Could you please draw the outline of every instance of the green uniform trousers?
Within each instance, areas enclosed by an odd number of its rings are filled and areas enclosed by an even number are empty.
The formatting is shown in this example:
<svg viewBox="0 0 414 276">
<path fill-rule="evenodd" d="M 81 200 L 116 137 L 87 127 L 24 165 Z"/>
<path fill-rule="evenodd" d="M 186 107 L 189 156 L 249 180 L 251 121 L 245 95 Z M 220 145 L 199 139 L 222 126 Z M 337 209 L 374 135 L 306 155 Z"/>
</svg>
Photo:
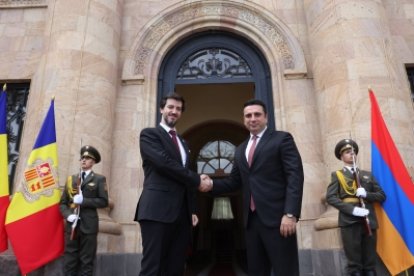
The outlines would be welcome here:
<svg viewBox="0 0 414 276">
<path fill-rule="evenodd" d="M 344 250 L 348 261 L 347 270 L 348 275 L 359 272 L 363 273 L 369 271 L 375 271 L 376 259 L 376 231 L 374 228 L 372 231 L 372 236 L 368 236 L 364 223 L 355 223 L 348 226 L 341 227 L 341 234 L 343 245 Z"/>
</svg>

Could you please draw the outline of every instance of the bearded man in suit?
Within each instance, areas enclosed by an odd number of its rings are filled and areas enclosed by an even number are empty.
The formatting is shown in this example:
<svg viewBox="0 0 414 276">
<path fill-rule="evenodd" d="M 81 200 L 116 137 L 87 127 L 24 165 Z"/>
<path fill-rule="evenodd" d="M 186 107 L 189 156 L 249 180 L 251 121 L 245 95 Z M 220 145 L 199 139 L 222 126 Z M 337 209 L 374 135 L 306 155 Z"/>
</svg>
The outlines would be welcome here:
<svg viewBox="0 0 414 276">
<path fill-rule="evenodd" d="M 140 149 L 144 174 L 143 190 L 136 208 L 135 221 L 139 222 L 141 228 L 143 252 L 143 257 L 141 261 L 141 270 L 139 275 L 144 276 L 154 275 L 179 276 L 184 274 L 186 254 L 191 242 L 191 227 L 196 217 L 192 215 L 195 209 L 194 205 L 195 192 L 202 181 L 209 181 L 209 179 L 202 177 L 189 169 L 189 150 L 186 144 L 176 132 L 175 126 L 185 108 L 185 102 L 182 96 L 174 93 L 163 98 L 160 103 L 161 122 L 156 128 L 144 128 L 140 134 Z"/>
<path fill-rule="evenodd" d="M 213 185 L 202 185 L 199 191 L 207 191 L 211 189 L 213 194 L 217 195 L 229 192 L 239 188 L 243 189 L 243 205 L 244 225 L 246 229 L 246 244 L 248 267 L 248 274 L 252 276 L 270 276 L 272 269 L 275 276 L 282 275 L 299 276 L 298 251 L 296 233 L 296 225 L 301 213 L 304 176 L 301 157 L 291 134 L 283 131 L 276 131 L 267 127 L 267 112 L 265 104 L 261 101 L 254 99 L 245 103 L 243 113 L 245 127 L 250 131 L 250 137 L 236 149 L 232 171 L 228 178 L 214 180 Z"/>
</svg>

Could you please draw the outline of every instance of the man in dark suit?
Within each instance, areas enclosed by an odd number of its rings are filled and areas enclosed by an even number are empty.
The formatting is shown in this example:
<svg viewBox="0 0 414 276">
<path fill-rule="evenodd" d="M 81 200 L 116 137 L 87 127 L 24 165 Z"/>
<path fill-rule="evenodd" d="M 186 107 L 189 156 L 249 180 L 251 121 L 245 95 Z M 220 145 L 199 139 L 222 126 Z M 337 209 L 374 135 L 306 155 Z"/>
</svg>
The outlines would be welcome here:
<svg viewBox="0 0 414 276">
<path fill-rule="evenodd" d="M 103 208 L 108 206 L 108 196 L 105 176 L 96 173 L 92 171 L 93 165 L 99 163 L 101 159 L 99 152 L 93 146 L 83 146 L 80 151 L 81 159 L 80 172 L 68 177 L 60 202 L 60 209 L 63 216 L 67 220 L 65 231 L 64 276 L 74 276 L 79 275 L 92 276 L 97 247 L 97 239 L 99 219 L 97 212 L 97 208 Z"/>
<path fill-rule="evenodd" d="M 176 276 L 183 275 L 186 256 L 190 243 L 191 234 L 192 214 L 194 210 L 194 192 L 202 181 L 198 174 L 188 169 L 189 163 L 189 149 L 182 139 L 176 133 L 175 126 L 185 108 L 184 98 L 175 93 L 163 98 L 160 104 L 161 120 L 160 125 L 155 128 L 147 128 L 142 130 L 140 136 L 140 149 L 144 174 L 143 190 L 136 209 L 135 220 L 139 222 L 141 228 L 143 252 L 143 257 L 141 263 L 141 276 L 156 275 L 167 275 Z"/>
<path fill-rule="evenodd" d="M 344 250 L 348 261 L 347 268 L 347 274 L 354 276 L 375 276 L 376 254 L 376 231 L 378 225 L 373 204 L 375 202 L 382 202 L 386 199 L 385 194 L 372 175 L 369 171 L 359 170 L 356 166 L 356 157 L 359 149 L 357 143 L 351 139 L 343 139 L 336 144 L 335 151 L 335 156 L 344 163 L 344 167 L 340 170 L 331 173 L 331 181 L 327 189 L 326 199 L 328 204 L 332 205 L 339 210 L 338 224 L 341 229 L 341 234 Z M 362 198 L 365 206 L 361 206 L 360 198 Z M 370 227 L 372 235 L 367 231 L 367 227 Z M 359 188 L 356 179 L 359 179 L 360 186 Z M 368 223 L 365 219 L 368 218 Z"/>
<path fill-rule="evenodd" d="M 265 104 L 259 100 L 251 100 L 245 103 L 243 113 L 245 126 L 250 132 L 250 138 L 237 147 L 231 174 L 228 178 L 215 180 L 211 191 L 216 195 L 229 192 L 241 187 L 243 191 L 243 208 L 244 222 L 246 229 L 246 244 L 248 264 L 248 275 L 255 276 L 270 275 L 272 268 L 274 275 L 279 275 L 299 276 L 298 251 L 296 233 L 296 224 L 301 212 L 301 208 L 304 177 L 301 158 L 292 136 L 286 132 L 267 129 L 267 113 Z M 200 190 L 207 191 L 210 187 L 201 185 Z"/>
</svg>

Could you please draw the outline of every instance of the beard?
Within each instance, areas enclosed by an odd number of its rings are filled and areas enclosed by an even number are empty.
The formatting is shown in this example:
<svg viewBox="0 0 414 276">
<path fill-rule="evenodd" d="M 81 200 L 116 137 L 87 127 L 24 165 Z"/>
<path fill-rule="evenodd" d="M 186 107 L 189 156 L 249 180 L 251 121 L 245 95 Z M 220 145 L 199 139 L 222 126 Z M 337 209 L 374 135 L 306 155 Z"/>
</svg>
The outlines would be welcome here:
<svg viewBox="0 0 414 276">
<path fill-rule="evenodd" d="M 174 119 L 169 118 L 167 115 L 163 117 L 165 123 L 168 127 L 173 128 L 174 128 L 177 122 L 177 118 L 172 118 Z"/>
</svg>

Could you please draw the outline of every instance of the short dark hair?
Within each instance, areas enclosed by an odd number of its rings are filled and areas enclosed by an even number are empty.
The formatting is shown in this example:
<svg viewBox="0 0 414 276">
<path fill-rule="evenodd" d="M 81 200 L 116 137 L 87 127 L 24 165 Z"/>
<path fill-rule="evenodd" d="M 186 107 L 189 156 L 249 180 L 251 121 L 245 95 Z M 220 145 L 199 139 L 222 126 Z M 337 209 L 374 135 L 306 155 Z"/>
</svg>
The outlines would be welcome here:
<svg viewBox="0 0 414 276">
<path fill-rule="evenodd" d="M 243 109 L 244 108 L 248 106 L 254 105 L 258 105 L 262 106 L 264 112 L 267 116 L 267 111 L 265 103 L 263 101 L 256 99 L 251 99 L 244 103 Z"/>
<path fill-rule="evenodd" d="M 160 102 L 160 106 L 158 106 L 162 109 L 164 108 L 168 99 L 173 99 L 182 103 L 182 112 L 186 111 L 185 110 L 185 101 L 183 97 L 177 93 L 173 92 L 163 97 Z"/>
</svg>

